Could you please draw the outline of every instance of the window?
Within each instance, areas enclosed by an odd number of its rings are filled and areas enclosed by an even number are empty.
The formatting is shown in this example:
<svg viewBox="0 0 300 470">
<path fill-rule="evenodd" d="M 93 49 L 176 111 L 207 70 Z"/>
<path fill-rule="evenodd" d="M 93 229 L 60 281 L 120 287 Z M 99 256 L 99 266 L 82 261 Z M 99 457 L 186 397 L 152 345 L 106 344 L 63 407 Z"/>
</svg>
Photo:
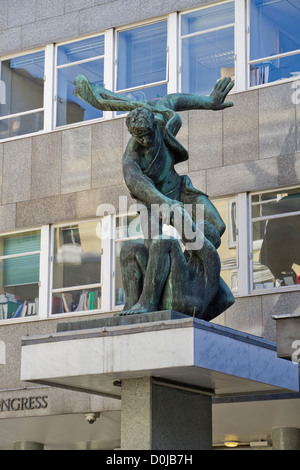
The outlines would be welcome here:
<svg viewBox="0 0 300 470">
<path fill-rule="evenodd" d="M 101 310 L 102 288 L 102 227 L 98 220 L 86 222 L 60 227 L 53 228 L 54 248 L 53 246 L 52 281 L 52 314 L 71 312 L 80 312 L 90 310 Z"/>
<path fill-rule="evenodd" d="M 41 51 L 4 60 L 0 62 L 0 139 L 8 138 L 37 132 L 43 129 L 44 125 L 44 78 L 45 52 Z"/>
<path fill-rule="evenodd" d="M 217 80 L 224 77 L 230 77 L 234 78 L 235 72 L 235 49 L 234 45 L 235 27 L 235 2 L 231 2 L 201 9 L 181 15 L 181 92 L 188 93 L 209 95 Z"/>
<path fill-rule="evenodd" d="M 300 188 L 287 190 L 279 190 L 272 192 L 252 195 L 251 199 L 252 223 L 252 286 L 254 290 L 278 287 L 291 286 L 300 284 L 300 245 L 299 241 L 300 225 Z"/>
<path fill-rule="evenodd" d="M 40 231 L 32 231 L 19 234 L 0 236 L 0 320 L 34 315 L 38 315 L 39 304 L 40 256 Z"/>
<path fill-rule="evenodd" d="M 300 17 L 300 5 L 298 0 L 251 0 L 250 21 L 250 86 L 254 86 L 279 80 L 291 78 L 300 74 L 300 31 L 299 27 Z"/>
<path fill-rule="evenodd" d="M 232 198 L 220 199 L 212 201 L 219 213 L 226 226 L 226 230 L 221 239 L 221 244 L 218 251 L 221 261 L 221 276 L 233 293 L 234 294 L 238 294 L 238 262 L 237 257 L 238 251 L 237 228 L 237 201 L 234 197 Z"/>
<path fill-rule="evenodd" d="M 103 112 L 94 108 L 73 95 L 73 91 L 75 87 L 72 82 L 75 77 L 80 74 L 84 74 L 91 83 L 103 86 L 104 78 L 104 35 L 99 36 L 61 45 L 57 47 L 57 96 L 56 101 L 57 105 L 56 112 L 56 126 L 60 126 L 89 120 L 99 118 L 103 116 Z"/>
<path fill-rule="evenodd" d="M 155 101 L 167 94 L 167 20 L 130 29 L 124 30 L 118 32 L 117 71 L 117 76 L 116 91 L 125 94 L 131 98 L 136 100 L 147 99 Z"/>
</svg>

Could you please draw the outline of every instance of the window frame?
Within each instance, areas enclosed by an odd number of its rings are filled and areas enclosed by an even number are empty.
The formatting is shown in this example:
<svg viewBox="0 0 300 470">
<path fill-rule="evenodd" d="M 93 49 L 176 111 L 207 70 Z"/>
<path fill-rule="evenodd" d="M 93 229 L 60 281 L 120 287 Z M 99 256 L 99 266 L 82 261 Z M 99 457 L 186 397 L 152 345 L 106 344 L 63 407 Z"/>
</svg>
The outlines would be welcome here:
<svg viewBox="0 0 300 470">
<path fill-rule="evenodd" d="M 39 319 L 44 317 L 46 312 L 44 307 L 48 304 L 44 304 L 46 297 L 44 296 L 44 292 L 47 287 L 45 275 L 47 271 L 47 265 L 44 264 L 45 257 L 43 254 L 48 244 L 48 240 L 45 239 L 46 232 L 45 230 L 46 226 L 40 226 L 38 227 L 32 227 L 27 229 L 12 231 L 4 232 L 0 234 L 1 238 L 20 235 L 32 232 L 40 232 L 40 249 L 28 252 L 24 252 L 18 253 L 11 255 L 1 255 L 0 260 L 10 259 L 29 256 L 36 254 L 39 254 L 39 279 L 37 283 L 38 287 L 39 311 L 34 315 L 32 315 L 21 317 L 5 319 L 0 319 L 0 324 L 24 321 L 31 321 Z M 3 290 L 5 290 L 5 286 L 2 286 Z"/>
<path fill-rule="evenodd" d="M 296 50 L 279 54 L 272 56 L 268 56 L 254 60 L 251 60 L 250 52 L 251 46 L 251 0 L 246 0 L 247 2 L 246 8 L 247 24 L 247 55 L 246 59 L 247 75 L 246 87 L 245 87 L 244 91 L 249 90 L 253 90 L 264 87 L 292 82 L 296 82 L 299 81 L 300 76 L 296 76 L 288 78 L 280 79 L 270 82 L 251 86 L 251 65 L 254 64 L 264 62 L 270 60 L 280 59 L 294 55 L 300 55 L 300 48 Z"/>
<path fill-rule="evenodd" d="M 173 14 L 168 15 L 162 16 L 161 17 L 131 24 L 121 27 L 115 28 L 114 41 L 114 76 L 113 89 L 115 93 L 123 94 L 132 91 L 144 90 L 143 89 L 165 84 L 167 85 L 168 94 L 169 92 L 169 81 L 170 73 L 169 69 L 170 61 L 170 54 L 171 34 L 169 33 L 170 29 L 170 24 L 174 27 L 175 23 Z M 166 59 L 166 79 L 156 82 L 152 82 L 145 85 L 141 85 L 123 89 L 117 90 L 118 70 L 118 57 L 119 35 L 122 32 L 131 30 L 150 25 L 159 23 L 165 21 L 167 25 L 167 36 Z"/>
<path fill-rule="evenodd" d="M 221 266 L 221 271 L 220 273 L 222 278 L 222 272 L 229 272 L 236 273 L 237 290 L 234 292 L 229 284 L 228 286 L 232 291 L 232 292 L 235 297 L 239 295 L 239 248 L 240 244 L 239 235 L 239 217 L 238 219 L 239 213 L 238 207 L 239 205 L 239 199 L 238 194 L 230 196 L 211 198 L 211 202 L 213 203 L 223 219 L 222 215 L 218 206 L 218 202 L 227 202 L 228 212 L 229 216 L 229 208 L 231 204 L 235 203 L 236 208 L 235 211 L 235 227 L 231 225 L 229 220 L 224 221 L 226 226 L 225 232 L 221 238 L 221 244 L 219 249 L 217 250 L 220 256 Z M 220 251 L 225 242 L 227 237 L 228 248 L 235 248 L 236 252 L 235 261 L 235 265 L 224 266 Z"/>
<path fill-rule="evenodd" d="M 103 60 L 104 78 L 104 87 L 110 88 L 106 83 L 106 80 L 110 82 L 108 79 L 107 66 L 106 62 L 109 62 L 108 57 L 111 50 L 111 45 L 106 43 L 111 41 L 111 30 L 106 30 L 98 33 L 81 37 L 71 40 L 62 41 L 55 44 L 53 62 L 53 98 L 52 115 L 51 124 L 52 130 L 63 130 L 69 128 L 92 124 L 106 119 L 105 112 L 103 112 L 103 116 L 85 121 L 79 121 L 74 123 L 59 125 L 57 125 L 57 114 L 58 92 L 58 71 L 62 69 L 71 67 L 75 65 L 82 64 L 97 60 Z M 58 53 L 58 48 L 63 45 L 72 44 L 77 42 L 94 38 L 99 36 L 104 36 L 104 54 L 90 58 L 66 64 L 57 65 Z"/>
<path fill-rule="evenodd" d="M 294 186 L 283 187 L 270 189 L 261 191 L 257 191 L 249 193 L 248 202 L 249 224 L 248 234 L 249 240 L 248 270 L 249 282 L 249 295 L 261 295 L 271 293 L 281 293 L 300 290 L 300 284 L 296 284 L 283 286 L 277 286 L 260 289 L 254 289 L 253 263 L 254 258 L 253 253 L 253 223 L 258 222 L 264 220 L 273 220 L 277 218 L 280 218 L 293 216 L 300 215 L 300 210 L 298 211 L 281 214 L 277 214 L 272 216 L 252 217 L 252 197 L 256 195 L 260 195 L 271 194 L 277 191 L 278 193 L 295 189 L 300 189 L 300 185 L 292 185 Z"/>
<path fill-rule="evenodd" d="M 17 113 L 6 115 L 0 118 L 0 121 L 11 118 L 28 115 L 40 112 L 43 112 L 43 120 L 44 124 L 42 129 L 38 131 L 6 138 L 0 139 L 0 143 L 12 140 L 20 139 L 29 136 L 36 136 L 48 131 L 52 130 L 51 123 L 52 110 L 51 110 L 53 82 L 52 76 L 53 72 L 52 62 L 53 46 L 51 43 L 43 47 L 39 47 L 20 52 L 5 55 L 0 57 L 0 72 L 1 70 L 1 63 L 7 60 L 18 58 L 32 54 L 44 52 L 44 71 L 43 80 L 44 84 L 43 95 L 43 107 Z"/>
<path fill-rule="evenodd" d="M 47 304 L 48 306 L 47 317 L 52 319 L 58 316 L 76 316 L 98 313 L 104 313 L 111 310 L 111 289 L 112 267 L 112 262 L 111 247 L 112 241 L 111 236 L 101 238 L 101 257 L 100 282 L 95 284 L 87 284 L 78 286 L 55 288 L 53 288 L 54 264 L 54 256 L 55 232 L 57 228 L 70 227 L 74 225 L 80 225 L 87 224 L 92 222 L 106 224 L 108 233 L 112 234 L 112 217 L 108 215 L 108 216 L 89 218 L 91 219 L 76 220 L 54 224 L 50 226 L 49 247 L 49 264 L 48 297 Z M 54 293 L 70 292 L 82 289 L 91 289 L 94 288 L 101 288 L 101 308 L 99 308 L 87 311 L 84 310 L 76 312 L 65 312 L 53 314 L 52 311 L 52 297 Z M 104 276 L 102 273 L 108 273 Z"/>
<path fill-rule="evenodd" d="M 229 28 L 234 28 L 234 56 L 235 78 L 235 85 L 231 93 L 245 91 L 246 83 L 246 35 L 245 33 L 246 23 L 245 0 L 223 0 L 223 1 L 206 5 L 188 10 L 180 11 L 178 15 L 178 47 L 178 89 L 180 93 L 182 90 L 182 45 L 183 39 Z M 195 32 L 186 35 L 182 35 L 182 16 L 196 11 L 205 10 L 218 5 L 224 4 L 234 2 L 235 12 L 235 21 L 232 23 L 217 27 Z"/>
</svg>

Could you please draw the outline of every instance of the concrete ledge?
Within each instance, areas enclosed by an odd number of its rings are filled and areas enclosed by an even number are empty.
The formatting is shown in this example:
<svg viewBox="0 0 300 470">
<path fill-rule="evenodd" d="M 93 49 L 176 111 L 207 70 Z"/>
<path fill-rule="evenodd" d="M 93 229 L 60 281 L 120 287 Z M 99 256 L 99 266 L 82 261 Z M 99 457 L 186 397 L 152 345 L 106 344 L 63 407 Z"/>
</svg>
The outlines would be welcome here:
<svg viewBox="0 0 300 470">
<path fill-rule="evenodd" d="M 273 317 L 276 321 L 277 356 L 280 357 L 288 360 L 292 360 L 300 362 L 300 313 L 295 313 L 291 314 L 274 315 Z"/>
<path fill-rule="evenodd" d="M 122 379 L 145 376 L 150 376 L 186 385 L 219 396 L 290 391 L 299 391 L 298 366 L 277 357 L 275 344 L 250 335 L 190 317 L 177 319 L 150 321 L 140 323 L 127 323 L 117 326 L 107 326 L 57 332 L 50 335 L 31 336 L 23 338 L 22 347 L 21 380 L 28 381 L 120 398 L 121 392 L 120 387 L 116 386 Z M 162 314 L 163 319 L 172 317 L 171 312 Z M 159 318 L 156 312 L 152 318 Z"/>
<path fill-rule="evenodd" d="M 163 310 L 165 311 L 160 311 L 143 314 L 125 315 L 120 312 L 112 314 L 112 316 L 103 318 L 99 318 L 87 320 L 81 320 L 58 323 L 57 328 L 57 332 L 68 331 L 81 330 L 106 327 L 119 326 L 160 321 L 180 319 L 187 319 L 191 317 L 172 310 Z"/>
</svg>

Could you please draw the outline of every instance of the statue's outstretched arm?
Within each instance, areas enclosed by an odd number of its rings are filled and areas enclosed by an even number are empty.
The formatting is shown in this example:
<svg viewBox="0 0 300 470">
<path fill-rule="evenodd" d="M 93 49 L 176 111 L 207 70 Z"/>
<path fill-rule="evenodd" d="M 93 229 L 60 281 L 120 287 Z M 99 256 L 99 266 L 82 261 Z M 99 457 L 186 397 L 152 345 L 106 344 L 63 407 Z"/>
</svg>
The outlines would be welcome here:
<svg viewBox="0 0 300 470">
<path fill-rule="evenodd" d="M 91 84 L 85 76 L 86 75 L 81 74 L 76 77 L 73 81 L 75 88 L 73 94 L 87 103 L 96 108 L 105 111 L 131 111 L 138 106 L 131 100 L 123 95 L 119 95 L 101 87 L 95 84 Z"/>
<path fill-rule="evenodd" d="M 194 109 L 221 110 L 233 106 L 233 102 L 224 102 L 228 94 L 234 86 L 234 82 L 229 78 L 225 78 L 218 81 L 215 86 L 212 92 L 209 96 L 196 95 L 183 93 L 178 93 L 170 94 L 161 99 L 160 104 L 175 111 L 182 111 Z"/>
</svg>

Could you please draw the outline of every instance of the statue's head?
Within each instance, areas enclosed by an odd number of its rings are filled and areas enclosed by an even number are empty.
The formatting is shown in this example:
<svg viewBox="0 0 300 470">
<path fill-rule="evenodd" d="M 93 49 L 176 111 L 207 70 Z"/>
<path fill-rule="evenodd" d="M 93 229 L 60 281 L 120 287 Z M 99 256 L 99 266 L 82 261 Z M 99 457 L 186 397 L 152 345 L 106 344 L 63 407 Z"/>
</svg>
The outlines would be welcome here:
<svg viewBox="0 0 300 470">
<path fill-rule="evenodd" d="M 126 119 L 126 124 L 129 131 L 143 146 L 147 147 L 152 143 L 155 136 L 156 123 L 153 112 L 147 108 L 142 107 L 138 107 L 129 113 Z"/>
</svg>

